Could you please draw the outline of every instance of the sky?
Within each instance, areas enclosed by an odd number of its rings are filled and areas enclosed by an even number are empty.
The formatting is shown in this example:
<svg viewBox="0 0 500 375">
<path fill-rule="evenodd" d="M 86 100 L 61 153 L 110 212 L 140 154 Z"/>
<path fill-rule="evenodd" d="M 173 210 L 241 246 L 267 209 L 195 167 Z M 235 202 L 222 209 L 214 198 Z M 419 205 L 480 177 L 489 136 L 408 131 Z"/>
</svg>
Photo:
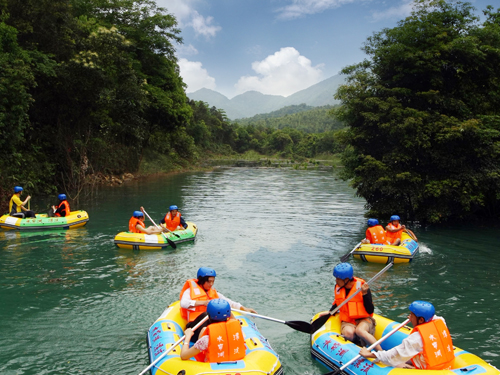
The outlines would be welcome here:
<svg viewBox="0 0 500 375">
<path fill-rule="evenodd" d="M 412 4 L 409 0 L 156 0 L 157 4 L 176 17 L 184 43 L 175 47 L 182 78 L 187 86 L 186 92 L 190 93 L 205 88 L 217 91 L 229 98 L 253 89 L 265 94 L 288 96 L 339 73 L 343 67 L 361 62 L 367 57 L 361 49 L 369 36 L 378 31 L 396 26 L 398 21 L 411 14 Z M 477 9 L 476 13 L 479 17 L 488 4 L 498 8 L 498 0 L 468 0 Z"/>
</svg>

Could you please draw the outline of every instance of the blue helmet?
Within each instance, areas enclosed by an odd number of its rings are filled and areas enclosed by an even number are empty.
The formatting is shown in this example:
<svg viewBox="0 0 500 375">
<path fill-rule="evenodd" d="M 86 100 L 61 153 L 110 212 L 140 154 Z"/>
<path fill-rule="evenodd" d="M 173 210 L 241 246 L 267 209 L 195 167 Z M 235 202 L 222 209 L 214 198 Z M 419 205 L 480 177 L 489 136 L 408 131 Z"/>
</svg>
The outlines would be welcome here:
<svg viewBox="0 0 500 375">
<path fill-rule="evenodd" d="M 59 194 L 58 197 L 58 199 L 62 201 L 67 199 L 66 195 L 64 194 Z"/>
<path fill-rule="evenodd" d="M 176 210 L 178 210 L 178 206 L 174 205 L 172 205 L 169 207 L 169 211 Z"/>
<path fill-rule="evenodd" d="M 435 314 L 435 310 L 434 306 L 430 303 L 425 301 L 413 301 L 409 306 L 409 310 L 413 313 L 414 313 L 417 318 L 421 318 L 420 317 L 424 318 L 425 322 L 429 322 Z"/>
<path fill-rule="evenodd" d="M 139 211 L 134 211 L 133 216 L 134 217 L 142 217 L 144 216 L 143 212 Z"/>
<path fill-rule="evenodd" d="M 226 300 L 220 299 L 214 299 L 209 302 L 207 306 L 207 312 L 209 316 L 212 321 L 225 321 L 230 317 L 231 313 L 231 309 L 230 305 Z"/>
<path fill-rule="evenodd" d="M 337 278 L 344 280 L 345 278 L 352 279 L 353 277 L 353 270 L 352 266 L 348 263 L 340 263 L 334 267 L 333 274 L 334 277 Z"/>
<path fill-rule="evenodd" d="M 368 218 L 367 225 L 370 227 L 372 227 L 379 224 L 379 221 L 376 219 L 370 218 L 369 220 Z"/>
<path fill-rule="evenodd" d="M 214 269 L 206 267 L 200 267 L 197 273 L 197 277 L 198 279 L 201 277 L 216 277 L 216 272 Z"/>
<path fill-rule="evenodd" d="M 23 189 L 21 186 L 15 186 L 14 189 L 14 193 L 18 193 L 24 190 Z"/>
<path fill-rule="evenodd" d="M 399 221 L 400 219 L 401 218 L 397 215 L 392 215 L 390 218 L 391 223 L 393 221 L 397 221 L 395 220 Z"/>
</svg>

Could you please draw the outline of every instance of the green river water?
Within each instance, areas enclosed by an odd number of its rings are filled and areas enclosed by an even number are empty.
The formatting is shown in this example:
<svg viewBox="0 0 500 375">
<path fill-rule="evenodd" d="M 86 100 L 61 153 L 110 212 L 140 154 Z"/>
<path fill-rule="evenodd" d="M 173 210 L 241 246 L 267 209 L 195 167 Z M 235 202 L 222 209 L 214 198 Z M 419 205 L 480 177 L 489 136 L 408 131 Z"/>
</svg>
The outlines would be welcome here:
<svg viewBox="0 0 500 375">
<path fill-rule="evenodd" d="M 215 287 L 228 297 L 256 310 L 263 315 L 285 320 L 309 320 L 316 312 L 330 308 L 333 297 L 333 266 L 365 235 L 364 203 L 345 182 L 335 178 L 331 171 L 278 169 L 227 168 L 209 172 L 189 173 L 126 183 L 119 187 L 101 188 L 93 198 L 82 202 L 75 208 L 88 210 L 90 220 L 86 227 L 67 231 L 19 232 L 0 230 L 0 374 L 137 374 L 148 365 L 146 332 L 167 306 L 176 300 L 185 279 L 194 277 L 200 265 L 215 268 L 217 272 Z M 426 228 L 410 227 L 420 240 L 420 252 L 412 263 L 396 265 L 375 283 L 372 289 L 377 312 L 399 321 L 405 320 L 409 303 L 416 299 L 428 300 L 436 306 L 437 314 L 445 317 L 456 345 L 481 357 L 500 368 L 499 345 L 500 230 L 496 224 L 488 227 L 468 225 L 460 227 Z M 158 221 L 170 204 L 178 204 L 186 220 L 195 222 L 200 230 L 196 242 L 179 244 L 176 250 L 150 251 L 121 250 L 114 246 L 113 239 L 118 232 L 126 230 L 131 213 L 142 205 Z M 280 356 L 286 374 L 324 374 L 327 369 L 311 359 L 309 352 L 309 336 L 278 323 L 254 319 L 260 330 Z M 367 280 L 376 274 L 383 265 L 352 261 L 355 274 Z"/>
</svg>

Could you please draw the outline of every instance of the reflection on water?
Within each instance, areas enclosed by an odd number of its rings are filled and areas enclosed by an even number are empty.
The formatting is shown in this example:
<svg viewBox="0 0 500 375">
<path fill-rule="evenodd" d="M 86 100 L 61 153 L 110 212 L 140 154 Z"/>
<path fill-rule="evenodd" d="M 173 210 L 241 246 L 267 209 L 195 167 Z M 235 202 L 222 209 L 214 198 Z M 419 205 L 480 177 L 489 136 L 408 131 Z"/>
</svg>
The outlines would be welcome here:
<svg viewBox="0 0 500 375">
<path fill-rule="evenodd" d="M 96 198 L 79 204 L 91 217 L 86 227 L 72 230 L 35 232 L 0 231 L 0 277 L 3 307 L 0 311 L 0 373 L 26 374 L 39 373 L 139 373 L 148 363 L 145 335 L 148 328 L 170 302 L 175 301 L 185 280 L 194 276 L 199 266 L 209 266 L 218 270 L 215 287 L 229 297 L 255 309 L 261 314 L 285 320 L 308 320 L 316 312 L 330 308 L 333 298 L 333 267 L 365 234 L 364 204 L 347 185 L 326 171 L 228 168 L 206 173 L 191 173 L 132 182 L 119 187 L 101 189 Z M 396 320 L 404 320 L 409 303 L 416 299 L 427 299 L 435 304 L 439 314 L 446 318 L 456 345 L 481 356 L 492 364 L 500 366 L 496 334 L 500 328 L 497 315 L 500 304 L 497 290 L 500 282 L 495 268 L 500 256 L 496 250 L 498 228 L 469 226 L 458 228 L 413 228 L 421 243 L 420 253 L 411 264 L 396 265 L 378 280 L 373 287 L 376 311 Z M 117 233 L 126 229 L 132 212 L 142 205 L 155 220 L 160 220 L 171 203 L 179 206 L 186 220 L 195 222 L 200 227 L 196 242 L 179 244 L 176 250 L 140 251 L 117 249 L 112 240 Z M 323 374 L 326 370 L 310 358 L 308 336 L 283 325 L 263 320 L 256 320 L 260 330 L 280 356 L 287 374 Z M 353 261 L 355 274 L 367 280 L 377 273 L 382 265 Z"/>
</svg>

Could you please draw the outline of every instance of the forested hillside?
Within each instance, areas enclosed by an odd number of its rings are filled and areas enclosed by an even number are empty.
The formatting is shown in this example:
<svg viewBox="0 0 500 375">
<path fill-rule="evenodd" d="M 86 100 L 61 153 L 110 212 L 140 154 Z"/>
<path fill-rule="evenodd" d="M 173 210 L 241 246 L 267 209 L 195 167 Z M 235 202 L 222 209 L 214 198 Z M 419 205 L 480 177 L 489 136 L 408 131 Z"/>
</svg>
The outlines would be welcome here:
<svg viewBox="0 0 500 375">
<path fill-rule="evenodd" d="M 334 106 L 313 107 L 303 104 L 299 105 L 288 106 L 276 111 L 266 114 L 262 114 L 256 115 L 250 118 L 240 119 L 234 121 L 241 125 L 249 125 L 269 127 L 275 129 L 291 128 L 303 131 L 307 133 L 322 133 L 328 131 L 338 130 L 344 128 L 343 123 L 332 116 L 331 112 Z"/>
<path fill-rule="evenodd" d="M 485 17 L 482 23 L 470 3 L 422 0 L 415 2 L 412 14 L 392 29 L 385 29 L 368 38 L 363 49 L 371 59 L 347 68 L 343 72 L 349 75 L 348 84 L 340 89 L 337 96 L 343 104 L 337 112 L 337 117 L 349 125 L 345 143 L 348 149 L 344 156 L 346 178 L 351 179 L 358 194 L 366 199 L 370 215 L 382 217 L 398 214 L 405 218 L 426 223 L 500 217 L 500 9 L 495 12 L 491 6 L 484 13 Z"/>
<path fill-rule="evenodd" d="M 264 153 L 278 153 L 285 156 L 302 155 L 309 158 L 320 150 L 329 152 L 335 149 L 332 137 L 312 136 L 296 130 L 285 132 L 259 126 L 241 126 L 230 123 L 223 111 L 187 99 L 173 47 L 180 40 L 176 19 L 151 0 L 7 0 L 0 2 L 0 123 L 0 198 L 4 209 L 14 185 L 22 185 L 28 193 L 44 193 L 65 192 L 74 197 L 84 186 L 98 182 L 105 176 L 137 172 L 142 164 L 166 170 L 193 165 L 208 153 L 231 153 L 255 150 Z"/>
</svg>

